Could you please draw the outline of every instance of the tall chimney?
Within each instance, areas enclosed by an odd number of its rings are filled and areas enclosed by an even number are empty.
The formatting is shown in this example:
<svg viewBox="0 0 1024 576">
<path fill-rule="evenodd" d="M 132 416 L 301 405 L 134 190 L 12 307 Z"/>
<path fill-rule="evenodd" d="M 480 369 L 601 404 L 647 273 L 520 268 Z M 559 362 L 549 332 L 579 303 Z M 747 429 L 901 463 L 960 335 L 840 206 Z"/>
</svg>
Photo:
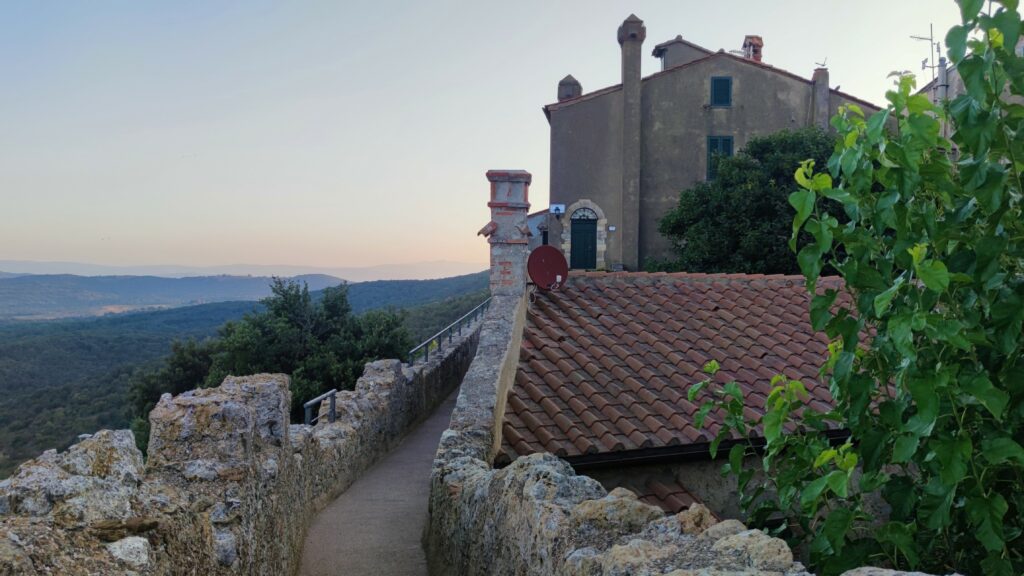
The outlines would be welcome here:
<svg viewBox="0 0 1024 576">
<path fill-rule="evenodd" d="M 831 116 L 833 111 L 830 103 L 829 72 L 827 68 L 820 67 L 814 70 L 812 78 L 813 101 L 812 106 L 812 124 L 819 127 L 824 130 L 828 130 Z"/>
<path fill-rule="evenodd" d="M 557 97 L 559 102 L 578 97 L 582 95 L 582 87 L 579 81 L 575 79 L 572 75 L 568 75 L 560 81 L 558 85 L 558 90 Z"/>
<path fill-rule="evenodd" d="M 760 35 L 747 35 L 744 40 L 742 48 L 746 58 L 759 62 L 762 62 L 764 41 Z"/>
<path fill-rule="evenodd" d="M 620 261 L 626 270 L 639 270 L 640 207 L 641 135 L 641 60 L 642 44 L 646 36 L 646 28 L 638 17 L 631 14 L 618 29 L 618 41 L 621 47 L 622 63 L 623 136 L 622 149 L 621 235 L 620 246 L 622 251 Z"/>
<path fill-rule="evenodd" d="M 490 170 L 485 174 L 490 182 L 490 200 L 488 204 L 491 210 L 491 221 L 478 233 L 487 237 L 490 245 L 490 289 L 492 295 L 518 295 L 524 293 L 526 282 L 526 264 L 529 230 L 527 223 L 527 214 L 529 209 L 528 190 L 532 177 L 529 172 L 521 170 Z"/>
</svg>

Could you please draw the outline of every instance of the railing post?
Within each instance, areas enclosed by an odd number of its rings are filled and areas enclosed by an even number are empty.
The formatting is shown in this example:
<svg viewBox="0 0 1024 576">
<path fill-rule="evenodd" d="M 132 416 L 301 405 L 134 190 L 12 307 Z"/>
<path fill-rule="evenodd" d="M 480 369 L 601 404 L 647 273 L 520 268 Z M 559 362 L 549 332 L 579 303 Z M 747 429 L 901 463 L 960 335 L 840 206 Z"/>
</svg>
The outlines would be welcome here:
<svg viewBox="0 0 1024 576">
<path fill-rule="evenodd" d="M 329 423 L 334 423 L 336 420 L 336 394 L 331 394 L 329 397 Z"/>
<path fill-rule="evenodd" d="M 312 415 L 312 406 L 304 406 L 304 425 L 311 425 Z"/>
</svg>

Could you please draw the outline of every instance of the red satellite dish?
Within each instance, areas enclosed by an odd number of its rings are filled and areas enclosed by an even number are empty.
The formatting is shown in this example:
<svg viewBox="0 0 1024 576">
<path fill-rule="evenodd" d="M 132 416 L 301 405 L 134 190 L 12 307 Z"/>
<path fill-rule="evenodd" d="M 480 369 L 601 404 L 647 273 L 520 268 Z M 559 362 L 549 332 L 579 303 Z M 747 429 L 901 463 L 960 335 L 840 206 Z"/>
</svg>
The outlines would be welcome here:
<svg viewBox="0 0 1024 576">
<path fill-rule="evenodd" d="M 544 290 L 551 290 L 556 289 L 565 283 L 568 276 L 568 265 L 564 256 L 560 250 L 550 245 L 541 245 L 530 253 L 527 264 L 528 274 L 535 285 Z"/>
</svg>

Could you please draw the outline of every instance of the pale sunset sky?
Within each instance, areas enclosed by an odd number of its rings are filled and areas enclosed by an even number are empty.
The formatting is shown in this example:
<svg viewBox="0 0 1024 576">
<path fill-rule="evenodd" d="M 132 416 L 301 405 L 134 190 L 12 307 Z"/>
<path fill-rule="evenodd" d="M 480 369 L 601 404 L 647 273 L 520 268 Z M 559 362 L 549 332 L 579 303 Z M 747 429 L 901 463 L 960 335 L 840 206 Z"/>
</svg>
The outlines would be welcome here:
<svg viewBox="0 0 1024 576">
<path fill-rule="evenodd" d="M 474 233 L 488 221 L 486 169 L 519 168 L 533 172 L 532 209 L 548 206 L 548 126 L 540 107 L 555 100 L 557 81 L 571 72 L 587 92 L 620 82 L 616 27 L 633 11 L 646 22 L 644 75 L 660 70 L 652 47 L 677 35 L 710 49 L 739 49 L 745 34 L 763 35 L 765 62 L 807 77 L 826 57 L 833 87 L 881 104 L 893 70 L 919 70 L 930 48 L 908 36 L 926 35 L 932 22 L 938 39 L 960 18 L 954 0 L 761 0 L 652 0 L 636 1 L 586 0 L 307 2 L 222 1 L 116 2 L 0 2 L 0 260 L 72 261 L 112 265 L 170 264 L 196 266 L 247 264 L 349 267 L 445 260 L 486 267 L 487 244 Z"/>
</svg>

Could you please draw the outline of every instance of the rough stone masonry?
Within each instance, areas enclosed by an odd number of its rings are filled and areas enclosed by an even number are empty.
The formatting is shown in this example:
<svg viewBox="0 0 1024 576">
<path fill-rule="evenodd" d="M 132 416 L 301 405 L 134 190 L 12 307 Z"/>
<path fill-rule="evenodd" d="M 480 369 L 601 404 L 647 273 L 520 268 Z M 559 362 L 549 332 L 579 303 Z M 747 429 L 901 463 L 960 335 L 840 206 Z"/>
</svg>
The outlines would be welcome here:
<svg viewBox="0 0 1024 576">
<path fill-rule="evenodd" d="M 429 413 L 458 384 L 475 351 L 477 332 L 471 331 L 427 362 L 409 366 L 392 359 L 367 364 L 355 390 L 338 393 L 338 421 L 313 426 L 289 425 L 289 378 L 279 373 L 227 378 L 219 388 L 196 390 L 173 397 L 165 394 L 151 414 L 152 433 L 145 465 L 130 430 L 102 431 L 85 438 L 62 453 L 51 450 L 19 467 L 14 476 L 0 483 L 0 575 L 205 575 L 209 574 L 284 575 L 295 573 L 308 520 L 400 441 L 404 433 Z"/>
</svg>

